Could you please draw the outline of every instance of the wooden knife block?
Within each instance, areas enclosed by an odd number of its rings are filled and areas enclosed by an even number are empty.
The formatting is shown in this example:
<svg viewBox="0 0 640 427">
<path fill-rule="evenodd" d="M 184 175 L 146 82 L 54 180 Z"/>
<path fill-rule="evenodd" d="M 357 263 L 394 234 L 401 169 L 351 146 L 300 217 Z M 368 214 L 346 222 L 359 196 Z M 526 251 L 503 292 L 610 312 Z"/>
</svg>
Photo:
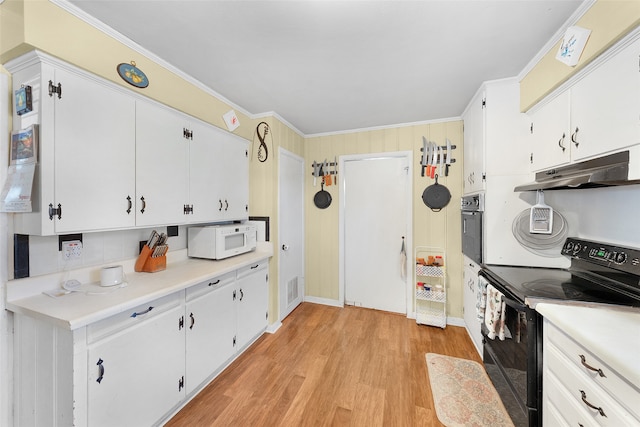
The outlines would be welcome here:
<svg viewBox="0 0 640 427">
<path fill-rule="evenodd" d="M 135 264 L 134 270 L 137 272 L 149 272 L 151 273 L 164 270 L 166 269 L 166 255 L 155 257 L 151 257 L 152 250 L 145 244 Z"/>
</svg>

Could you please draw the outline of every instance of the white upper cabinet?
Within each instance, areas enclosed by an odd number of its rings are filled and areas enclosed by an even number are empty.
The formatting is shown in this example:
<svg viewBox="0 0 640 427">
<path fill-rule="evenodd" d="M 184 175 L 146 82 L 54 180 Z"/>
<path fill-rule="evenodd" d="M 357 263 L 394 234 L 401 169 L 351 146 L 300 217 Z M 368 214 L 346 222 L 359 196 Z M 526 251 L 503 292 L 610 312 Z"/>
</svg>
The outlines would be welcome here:
<svg viewBox="0 0 640 427">
<path fill-rule="evenodd" d="M 185 135 L 187 117 L 160 105 L 151 102 L 137 101 L 136 106 L 136 225 L 141 226 L 153 226 L 179 224 L 185 222 L 185 207 L 189 200 L 189 174 L 188 170 L 189 152 L 189 140 Z"/>
<path fill-rule="evenodd" d="M 485 121 L 484 117 L 486 101 L 485 93 L 482 89 L 476 95 L 471 102 L 468 109 L 463 117 L 464 123 L 464 162 L 463 171 L 464 177 L 463 184 L 464 194 L 475 193 L 484 189 L 484 184 L 483 177 L 485 169 L 484 161 L 485 137 L 484 125 Z"/>
<path fill-rule="evenodd" d="M 6 68 L 12 73 L 14 91 L 23 86 L 32 86 L 33 110 L 20 116 L 13 114 L 13 129 L 24 129 L 34 124 L 39 125 L 39 152 L 32 194 L 33 212 L 14 214 L 14 232 L 19 234 L 48 235 L 197 223 L 212 223 L 248 219 L 249 182 L 248 141 L 83 71 L 40 52 L 34 51 L 6 64 Z"/>
<path fill-rule="evenodd" d="M 32 195 L 33 213 L 16 215 L 15 233 L 46 235 L 75 232 L 128 228 L 136 225 L 132 205 L 135 194 L 135 101 L 122 91 L 114 90 L 100 80 L 92 78 L 71 67 L 55 67 L 47 62 L 43 62 L 34 54 L 30 54 L 27 63 L 21 64 L 13 74 L 14 91 L 24 85 L 32 86 L 34 110 L 21 116 L 14 115 L 14 129 L 22 129 L 34 124 L 39 124 L 39 155 Z M 49 86 L 61 92 L 57 93 L 50 92 Z"/>
<path fill-rule="evenodd" d="M 529 132 L 531 136 L 531 170 L 538 171 L 595 157 L 640 144 L 640 72 L 639 68 L 640 44 L 640 35 L 635 35 L 636 41 L 625 41 L 604 56 L 603 60 L 584 74 L 565 90 L 539 107 L 535 107 L 530 114 Z"/>
<path fill-rule="evenodd" d="M 191 125 L 193 137 L 189 144 L 189 155 L 190 159 L 189 176 L 190 185 L 189 204 L 193 209 L 188 218 L 189 223 L 212 221 L 244 220 L 248 218 L 249 177 L 248 148 L 248 141 L 229 133 L 194 121 Z"/>
<path fill-rule="evenodd" d="M 516 175 L 525 173 L 528 169 L 526 160 L 516 154 L 525 150 L 520 124 L 523 118 L 519 110 L 519 86 L 516 79 L 505 79 L 485 82 L 472 100 L 463 116 L 464 124 L 464 194 L 471 194 L 479 191 L 486 190 L 486 177 L 500 175 Z"/>
<path fill-rule="evenodd" d="M 531 166 L 532 170 L 540 170 L 570 162 L 570 154 L 571 150 L 569 130 L 568 126 L 570 114 L 569 97 L 569 92 L 567 91 L 558 95 L 542 108 L 530 115 L 531 119 L 529 126 L 529 131 L 531 136 L 532 150 L 530 157 Z"/>
<path fill-rule="evenodd" d="M 640 38 L 595 69 L 571 88 L 571 133 L 575 140 L 572 144 L 572 157 L 577 161 L 606 152 L 614 151 L 640 143 L 640 71 L 639 67 L 640 51 Z"/>
</svg>

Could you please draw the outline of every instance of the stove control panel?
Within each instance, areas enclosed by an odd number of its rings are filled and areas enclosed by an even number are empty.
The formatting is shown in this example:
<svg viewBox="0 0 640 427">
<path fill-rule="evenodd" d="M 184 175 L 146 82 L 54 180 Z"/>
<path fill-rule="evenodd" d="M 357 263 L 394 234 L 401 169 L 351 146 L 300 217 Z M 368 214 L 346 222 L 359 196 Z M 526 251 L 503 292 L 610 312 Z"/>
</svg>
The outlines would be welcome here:
<svg viewBox="0 0 640 427">
<path fill-rule="evenodd" d="M 562 254 L 573 258 L 600 265 L 637 275 L 640 275 L 640 249 L 624 247 L 598 242 L 588 241 L 570 237 L 566 240 L 561 252 Z"/>
</svg>

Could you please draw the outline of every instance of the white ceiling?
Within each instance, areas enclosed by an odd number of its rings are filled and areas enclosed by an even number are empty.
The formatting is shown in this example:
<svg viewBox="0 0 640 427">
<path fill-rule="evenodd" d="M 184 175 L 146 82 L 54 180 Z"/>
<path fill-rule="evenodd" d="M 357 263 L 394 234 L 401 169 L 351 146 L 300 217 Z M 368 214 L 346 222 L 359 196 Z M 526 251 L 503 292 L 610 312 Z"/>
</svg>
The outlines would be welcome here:
<svg viewBox="0 0 640 427">
<path fill-rule="evenodd" d="M 91 0 L 68 0 L 72 4 L 230 101 L 238 108 L 252 115 L 273 111 L 306 135 L 440 119 L 460 116 L 482 81 L 517 76 L 551 39 L 581 4 L 582 0 L 511 0 L 337 1 Z"/>
</svg>

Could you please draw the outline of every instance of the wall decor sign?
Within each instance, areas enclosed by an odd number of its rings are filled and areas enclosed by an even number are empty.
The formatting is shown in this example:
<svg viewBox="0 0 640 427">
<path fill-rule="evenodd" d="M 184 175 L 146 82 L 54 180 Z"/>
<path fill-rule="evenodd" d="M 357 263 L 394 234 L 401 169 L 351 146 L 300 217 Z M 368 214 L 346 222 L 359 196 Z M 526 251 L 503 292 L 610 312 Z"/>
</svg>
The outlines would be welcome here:
<svg viewBox="0 0 640 427">
<path fill-rule="evenodd" d="M 120 63 L 117 67 L 117 71 L 121 78 L 128 83 L 138 88 L 145 88 L 149 85 L 149 81 L 146 75 L 140 69 L 136 67 L 135 61 L 131 61 L 129 64 L 125 63 Z"/>
<path fill-rule="evenodd" d="M 556 55 L 557 60 L 564 63 L 569 66 L 576 66 L 584 49 L 591 32 L 591 30 L 576 26 L 572 26 L 567 29 L 559 49 Z"/>
<path fill-rule="evenodd" d="M 230 111 L 224 114 L 223 118 L 227 127 L 229 131 L 233 132 L 235 129 L 239 127 L 240 123 L 238 118 L 234 110 L 230 110 Z"/>
<path fill-rule="evenodd" d="M 37 158 L 38 140 L 38 125 L 34 124 L 25 129 L 12 132 L 11 136 L 10 159 L 10 164 L 13 165 L 31 163 L 36 163 Z"/>
<path fill-rule="evenodd" d="M 32 111 L 32 90 L 31 86 L 22 85 L 22 87 L 15 91 L 15 110 L 17 115 L 22 115 Z"/>
</svg>

